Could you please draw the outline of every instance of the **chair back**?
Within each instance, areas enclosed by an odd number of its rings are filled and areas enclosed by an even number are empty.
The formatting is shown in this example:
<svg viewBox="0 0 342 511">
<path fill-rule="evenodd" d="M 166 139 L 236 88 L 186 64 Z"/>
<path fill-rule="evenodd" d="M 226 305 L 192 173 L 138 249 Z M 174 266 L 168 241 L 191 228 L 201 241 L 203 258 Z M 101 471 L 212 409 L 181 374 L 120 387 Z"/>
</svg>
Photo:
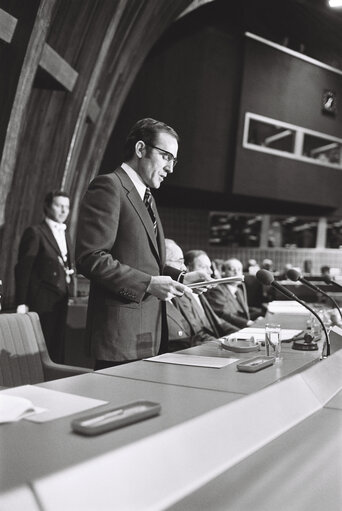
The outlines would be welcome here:
<svg viewBox="0 0 342 511">
<path fill-rule="evenodd" d="M 25 314 L 13 313 L 6 313 L 0 314 L 0 386 L 10 387 L 28 384 L 36 384 L 44 381 L 44 376 L 43 363 L 44 359 L 49 358 L 42 331 L 38 314 L 34 312 L 30 312 Z"/>
</svg>

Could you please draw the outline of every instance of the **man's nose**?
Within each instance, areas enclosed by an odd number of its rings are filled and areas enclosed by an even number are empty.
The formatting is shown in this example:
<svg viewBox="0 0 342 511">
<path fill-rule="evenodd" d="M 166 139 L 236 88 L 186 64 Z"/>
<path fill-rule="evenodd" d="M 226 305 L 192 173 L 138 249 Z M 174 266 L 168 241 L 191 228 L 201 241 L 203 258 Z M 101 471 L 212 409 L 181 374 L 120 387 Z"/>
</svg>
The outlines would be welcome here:
<svg viewBox="0 0 342 511">
<path fill-rule="evenodd" d="M 174 162 L 172 160 L 168 162 L 167 163 L 164 168 L 165 168 L 165 169 L 169 174 L 173 173 Z"/>
</svg>

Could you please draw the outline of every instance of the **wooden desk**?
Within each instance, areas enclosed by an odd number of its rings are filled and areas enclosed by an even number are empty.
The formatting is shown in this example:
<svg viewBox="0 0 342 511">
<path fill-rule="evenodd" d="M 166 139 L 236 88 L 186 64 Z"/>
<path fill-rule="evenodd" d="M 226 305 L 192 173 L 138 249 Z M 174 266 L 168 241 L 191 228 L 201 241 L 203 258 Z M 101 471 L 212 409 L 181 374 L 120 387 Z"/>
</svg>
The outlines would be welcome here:
<svg viewBox="0 0 342 511">
<path fill-rule="evenodd" d="M 138 380 L 158 382 L 170 385 L 180 385 L 186 387 L 247 394 L 257 391 L 290 375 L 302 370 L 317 362 L 320 356 L 320 352 L 300 352 L 288 349 L 284 350 L 281 362 L 255 373 L 241 373 L 236 368 L 237 362 L 219 369 L 177 365 L 146 361 L 140 361 L 129 364 L 101 370 L 99 373 Z M 210 342 L 199 346 L 182 351 L 181 353 L 198 355 L 239 359 L 248 359 L 260 353 L 264 355 L 264 351 L 249 353 L 234 353 L 221 348 L 217 342 Z"/>
</svg>

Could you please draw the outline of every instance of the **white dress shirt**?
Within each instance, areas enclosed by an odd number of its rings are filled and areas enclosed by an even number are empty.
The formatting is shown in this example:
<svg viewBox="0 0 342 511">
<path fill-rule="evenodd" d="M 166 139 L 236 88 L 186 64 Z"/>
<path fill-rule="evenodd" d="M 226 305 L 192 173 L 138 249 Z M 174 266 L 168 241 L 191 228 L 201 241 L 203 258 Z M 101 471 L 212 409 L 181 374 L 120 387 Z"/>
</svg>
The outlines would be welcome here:
<svg viewBox="0 0 342 511">
<path fill-rule="evenodd" d="M 132 181 L 138 193 L 142 200 L 144 200 L 145 193 L 146 189 L 146 186 L 141 178 L 137 172 L 126 163 L 121 163 L 121 167 L 126 173 Z"/>
<path fill-rule="evenodd" d="M 59 223 L 49 218 L 46 218 L 45 220 L 51 230 L 54 237 L 55 238 L 61 253 L 62 254 L 63 262 L 66 262 L 67 260 L 68 251 L 67 247 L 65 234 L 66 226 L 64 223 Z"/>
</svg>

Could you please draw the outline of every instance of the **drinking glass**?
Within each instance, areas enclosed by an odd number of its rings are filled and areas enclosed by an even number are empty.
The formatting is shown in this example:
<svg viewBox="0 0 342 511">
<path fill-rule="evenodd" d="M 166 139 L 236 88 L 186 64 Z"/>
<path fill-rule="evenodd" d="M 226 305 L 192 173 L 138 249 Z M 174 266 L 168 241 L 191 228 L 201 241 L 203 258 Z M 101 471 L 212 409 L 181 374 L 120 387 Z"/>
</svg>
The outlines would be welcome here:
<svg viewBox="0 0 342 511">
<path fill-rule="evenodd" d="M 281 332 L 280 325 L 273 323 L 267 323 L 265 326 L 265 339 L 266 355 L 275 357 L 276 361 L 280 361 L 281 347 L 281 335 L 280 337 Z"/>
</svg>

